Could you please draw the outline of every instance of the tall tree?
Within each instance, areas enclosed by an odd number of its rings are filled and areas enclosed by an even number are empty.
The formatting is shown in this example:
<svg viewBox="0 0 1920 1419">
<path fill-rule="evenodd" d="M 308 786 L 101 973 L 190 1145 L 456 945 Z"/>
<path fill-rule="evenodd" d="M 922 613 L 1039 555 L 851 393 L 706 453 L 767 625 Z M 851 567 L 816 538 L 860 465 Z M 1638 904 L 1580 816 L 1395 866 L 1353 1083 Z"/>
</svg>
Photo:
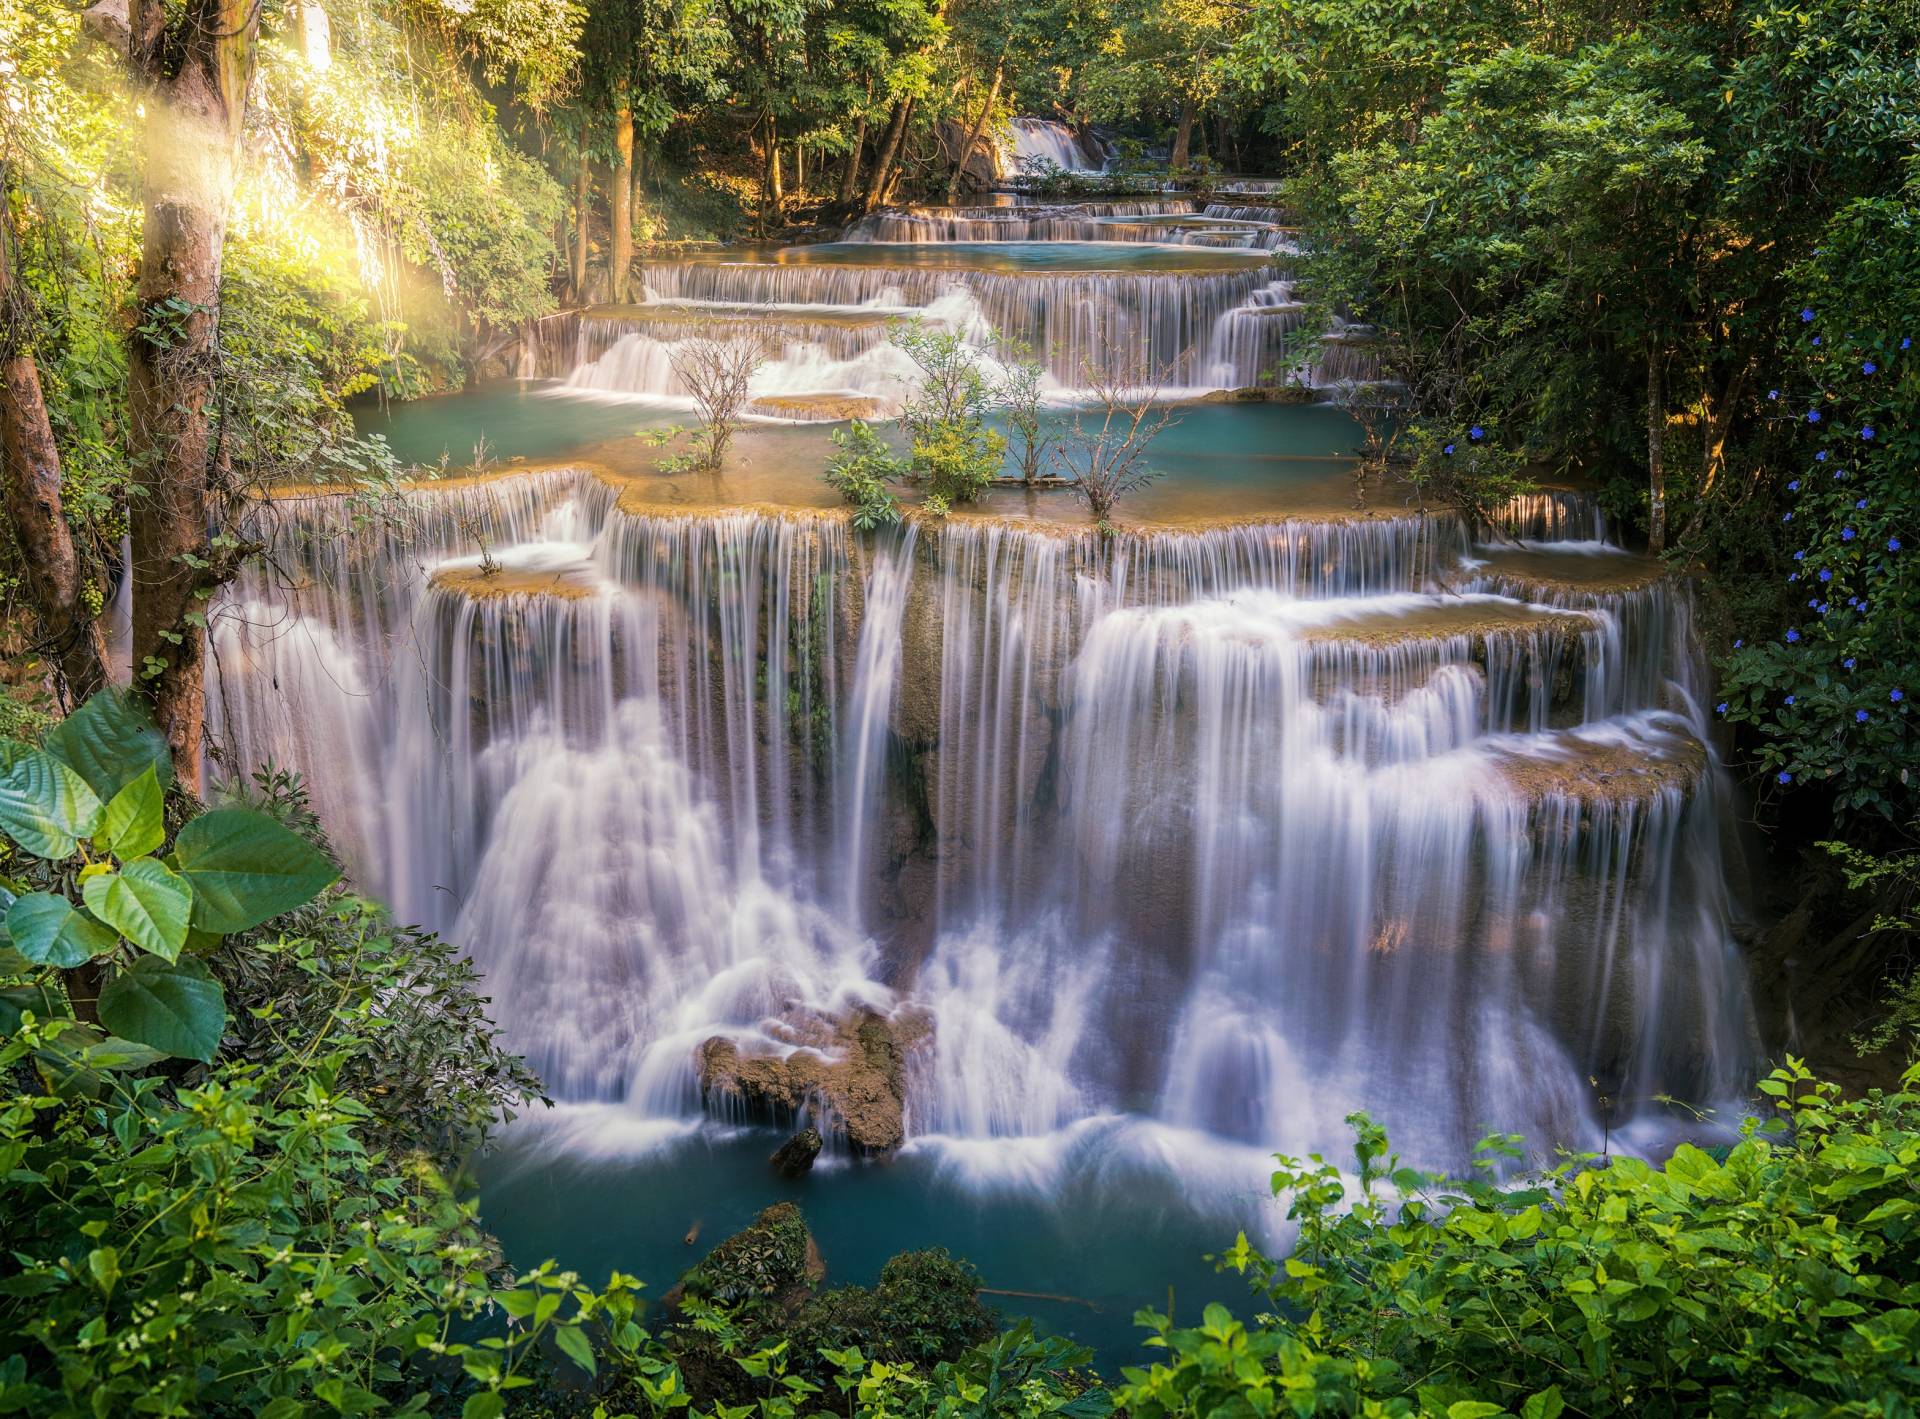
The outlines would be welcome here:
<svg viewBox="0 0 1920 1419">
<path fill-rule="evenodd" d="M 198 787 L 203 727 L 207 608 L 216 588 L 237 569 L 237 548 L 229 535 L 210 536 L 215 499 L 231 493 L 219 436 L 218 397 L 220 282 L 237 144 L 242 130 L 260 20 L 260 0 L 192 0 L 171 7 L 163 0 L 131 0 L 129 63 L 144 92 L 146 128 L 142 250 L 137 327 L 131 342 L 129 391 L 133 462 L 132 546 L 134 675 L 168 739 L 180 781 Z"/>
<path fill-rule="evenodd" d="M 19 549 L 22 573 L 39 625 L 39 640 L 57 670 L 63 699 L 73 705 L 105 684 L 104 649 L 96 620 L 83 600 L 83 571 L 63 509 L 61 464 L 30 343 L 29 305 L 13 274 L 10 192 L 5 161 L 0 161 L 0 454 L 4 460 L 0 497 Z"/>
</svg>

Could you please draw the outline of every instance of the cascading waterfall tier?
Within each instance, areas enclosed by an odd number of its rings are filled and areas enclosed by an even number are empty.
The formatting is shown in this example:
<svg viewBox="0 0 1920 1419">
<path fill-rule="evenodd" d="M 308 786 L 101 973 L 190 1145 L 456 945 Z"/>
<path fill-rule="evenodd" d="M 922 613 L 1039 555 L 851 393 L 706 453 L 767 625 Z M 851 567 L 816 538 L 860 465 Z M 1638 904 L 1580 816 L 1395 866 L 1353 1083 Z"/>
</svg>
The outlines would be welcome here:
<svg viewBox="0 0 1920 1419">
<path fill-rule="evenodd" d="M 962 244 L 907 246 L 877 242 L 842 246 L 855 257 L 846 261 L 692 260 L 648 264 L 643 271 L 648 300 L 629 306 L 599 307 L 542 324 L 521 373 L 561 377 L 564 393 L 677 399 L 687 394 L 672 368 L 675 345 L 693 335 L 761 339 L 770 353 L 751 386 L 760 400 L 859 396 L 892 408 L 914 384 L 917 368 L 889 339 L 892 326 L 908 319 L 955 331 L 991 361 L 1009 340 L 1035 353 L 1055 389 L 1069 394 L 1095 376 L 1189 392 L 1251 386 L 1290 366 L 1311 384 L 1355 377 L 1354 342 L 1333 340 L 1323 367 L 1308 366 L 1295 344 L 1304 316 L 1284 268 L 1254 253 L 1106 244 L 1128 253 L 1108 269 L 1075 254 L 1093 269 L 1022 263 L 1036 243 L 985 244 L 972 265 Z M 960 254 L 939 264 L 923 264 L 927 249 Z M 1202 259 L 1202 265 L 1158 265 L 1185 256 Z M 1059 247 L 1085 252 L 1088 243 L 1061 241 Z"/>
<path fill-rule="evenodd" d="M 585 471 L 524 474 L 409 494 L 396 514 L 369 524 L 343 499 L 279 503 L 259 527 L 272 567 L 232 588 L 215 622 L 212 720 L 229 774 L 272 762 L 301 771 L 356 876 L 405 918 L 454 933 L 475 954 L 514 1046 L 528 1054 L 557 1098 L 684 1128 L 704 1107 L 734 1108 L 742 1077 L 816 1107 L 829 1070 L 856 1067 L 871 1049 L 896 1088 L 909 1148 L 1024 1138 L 1037 1145 L 1102 1116 L 1183 1130 L 1192 1148 L 1240 1156 L 1339 1147 L 1345 1114 L 1363 1106 L 1391 1127 L 1408 1156 L 1445 1164 L 1492 1126 L 1527 1132 L 1542 1144 L 1592 1142 L 1660 1094 L 1707 1101 L 1731 1093 L 1751 1054 L 1749 1018 L 1720 873 L 1721 775 L 1704 741 L 1686 588 L 1589 539 L 1475 546 L 1447 515 L 1285 522 L 1107 537 L 983 521 L 919 524 L 875 539 L 854 536 L 839 515 L 741 511 L 669 516 L 623 512 L 613 490 Z M 1591 529 L 1572 503 L 1511 509 L 1509 526 Z M 731 1104 L 702 1072 L 725 1057 Z"/>
<path fill-rule="evenodd" d="M 1071 172 L 1098 172 L 1105 168 L 1105 157 L 1097 142 L 1084 142 L 1074 128 L 1059 121 L 1033 117 L 1016 117 L 1010 121 L 1007 133 L 996 141 L 997 167 L 1002 178 L 1025 177 L 1031 165 Z"/>
</svg>

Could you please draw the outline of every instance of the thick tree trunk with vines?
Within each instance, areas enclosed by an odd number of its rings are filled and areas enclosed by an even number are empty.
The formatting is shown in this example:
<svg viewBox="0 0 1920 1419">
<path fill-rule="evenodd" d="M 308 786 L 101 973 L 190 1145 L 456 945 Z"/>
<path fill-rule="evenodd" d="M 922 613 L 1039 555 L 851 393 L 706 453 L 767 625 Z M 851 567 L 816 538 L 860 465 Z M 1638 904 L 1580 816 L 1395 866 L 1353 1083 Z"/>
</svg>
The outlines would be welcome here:
<svg viewBox="0 0 1920 1419">
<path fill-rule="evenodd" d="M 208 528 L 216 497 L 228 494 L 216 423 L 220 274 L 237 145 L 242 125 L 259 19 L 258 0 L 193 0 L 170 22 L 163 0 L 132 0 L 130 63 L 145 92 L 147 142 L 138 328 L 130 344 L 129 397 L 133 454 L 132 545 L 134 677 L 170 743 L 178 778 L 197 791 L 203 730 L 207 608 L 215 591 L 236 567 L 229 550 L 213 545 Z"/>
<path fill-rule="evenodd" d="M 837 195 L 838 201 L 844 204 L 852 202 L 859 193 L 859 177 L 867 129 L 867 120 L 863 117 L 857 121 L 853 141 L 843 166 Z"/>
<path fill-rule="evenodd" d="M 893 166 L 902 147 L 911 104 L 910 99 L 901 99 L 895 105 L 879 151 L 876 156 L 863 201 L 863 210 L 870 213 L 878 207 L 886 190 Z"/>
<path fill-rule="evenodd" d="M 585 304 L 585 286 L 588 254 L 591 192 L 590 165 L 583 147 L 580 158 L 575 186 L 574 215 L 575 222 L 569 274 L 573 301 L 577 304 Z"/>
<path fill-rule="evenodd" d="M 966 167 L 979 143 L 982 132 L 993 110 L 1003 81 L 1004 51 L 997 61 L 989 91 L 982 107 L 969 128 L 956 160 L 947 191 L 946 200 L 949 206 L 957 202 L 961 183 Z"/>
<path fill-rule="evenodd" d="M 1170 167 L 1177 170 L 1185 167 L 1189 160 L 1192 133 L 1196 115 L 1195 106 L 1192 100 L 1183 98 L 1180 109 L 1179 119 L 1170 157 Z"/>
<path fill-rule="evenodd" d="M 613 122 L 616 160 L 611 186 L 609 281 L 610 299 L 618 303 L 626 298 L 633 253 L 632 230 L 633 146 L 633 127 L 631 109 L 624 103 L 615 109 Z"/>
<path fill-rule="evenodd" d="M 1664 430 L 1666 415 L 1661 351 L 1657 341 L 1650 341 L 1648 349 L 1647 397 L 1648 401 L 1647 420 L 1649 470 L 1649 551 L 1656 556 L 1665 552 L 1667 518 L 1664 461 Z"/>
<path fill-rule="evenodd" d="M 39 624 L 39 641 L 57 672 L 63 699 L 73 705 L 105 684 L 104 649 L 96 619 L 83 603 L 80 564 L 64 514 L 61 492 L 61 467 L 34 359 L 26 347 L 28 311 L 13 280 L 6 214 L 0 211 L 0 452 L 5 464 L 0 499 L 18 547 L 24 584 Z M 0 167 L 0 204 L 5 202 L 4 167 Z"/>
</svg>

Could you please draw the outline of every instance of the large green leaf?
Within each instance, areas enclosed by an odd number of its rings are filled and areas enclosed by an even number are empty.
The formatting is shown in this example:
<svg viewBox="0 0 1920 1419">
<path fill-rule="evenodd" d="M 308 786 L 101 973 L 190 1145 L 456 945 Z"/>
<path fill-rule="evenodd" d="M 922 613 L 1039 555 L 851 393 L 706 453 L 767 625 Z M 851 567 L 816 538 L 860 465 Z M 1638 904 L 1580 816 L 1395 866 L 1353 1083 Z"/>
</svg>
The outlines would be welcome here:
<svg viewBox="0 0 1920 1419">
<path fill-rule="evenodd" d="M 61 860 L 75 853 L 78 839 L 94 832 L 105 809 L 84 778 L 54 756 L 35 747 L 11 741 L 0 742 L 0 827 L 27 852 L 48 859 Z"/>
<path fill-rule="evenodd" d="M 100 691 L 43 737 L 46 750 L 78 772 L 102 800 L 109 799 L 151 767 L 163 788 L 172 776 L 172 765 L 168 742 L 146 713 L 124 690 L 112 689 Z"/>
<path fill-rule="evenodd" d="M 203 930 L 224 933 L 240 932 L 310 901 L 339 875 L 333 864 L 309 843 L 262 813 L 245 809 L 222 809 L 206 813 L 188 823 L 177 837 L 173 859 L 193 888 L 192 926 Z"/>
<path fill-rule="evenodd" d="M 75 910 L 65 897 L 49 893 L 34 893 L 17 899 L 7 910 L 6 925 L 16 950 L 34 964 L 73 968 L 114 947 L 118 939 L 113 931 Z"/>
<path fill-rule="evenodd" d="M 140 775 L 121 788 L 108 803 L 96 841 L 124 862 L 154 852 L 164 841 L 164 791 L 154 766 L 149 765 Z"/>
<path fill-rule="evenodd" d="M 189 917 L 193 904 L 193 893 L 186 880 L 152 857 L 142 857 L 126 863 L 118 870 L 87 878 L 82 889 L 86 905 L 93 915 L 137 945 L 170 961 L 176 958 L 187 937 Z"/>
<path fill-rule="evenodd" d="M 186 958 L 173 963 L 149 954 L 139 958 L 131 968 L 118 973 L 103 987 L 98 1003 L 99 1020 L 119 1037 L 179 1057 L 211 1062 L 226 1027 L 224 992 L 196 959 Z"/>
<path fill-rule="evenodd" d="M 11 1034 L 18 1029 L 24 1012 L 31 1011 L 37 1019 L 45 1020 L 67 1015 L 70 1011 L 67 1002 L 57 987 L 37 984 L 0 989 L 0 1034 Z"/>
</svg>

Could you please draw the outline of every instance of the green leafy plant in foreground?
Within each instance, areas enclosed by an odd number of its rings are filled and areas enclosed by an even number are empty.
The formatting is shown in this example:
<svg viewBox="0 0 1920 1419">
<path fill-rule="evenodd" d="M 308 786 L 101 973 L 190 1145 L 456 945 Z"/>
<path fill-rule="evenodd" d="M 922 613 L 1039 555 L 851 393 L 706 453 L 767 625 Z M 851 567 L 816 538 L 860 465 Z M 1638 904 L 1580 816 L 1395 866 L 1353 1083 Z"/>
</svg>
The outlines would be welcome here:
<svg viewBox="0 0 1920 1419">
<path fill-rule="evenodd" d="M 226 935 L 245 931 L 309 901 L 339 876 L 332 862 L 314 846 L 267 815 L 248 808 L 223 808 L 190 818 L 168 843 L 165 794 L 171 768 L 167 742 L 125 695 L 104 692 L 47 732 L 42 745 L 0 741 L 0 829 L 16 846 L 0 889 L 4 920 L 0 969 L 17 982 L 0 994 L 0 1026 L 16 1025 L 24 1011 L 43 1020 L 36 1059 L 71 1088 L 96 1089 L 98 1071 L 138 1067 L 165 1056 L 211 1062 L 228 1023 L 224 993 L 202 959 Z M 62 973 L 74 1015 L 49 1008 L 56 973 Z"/>
</svg>

